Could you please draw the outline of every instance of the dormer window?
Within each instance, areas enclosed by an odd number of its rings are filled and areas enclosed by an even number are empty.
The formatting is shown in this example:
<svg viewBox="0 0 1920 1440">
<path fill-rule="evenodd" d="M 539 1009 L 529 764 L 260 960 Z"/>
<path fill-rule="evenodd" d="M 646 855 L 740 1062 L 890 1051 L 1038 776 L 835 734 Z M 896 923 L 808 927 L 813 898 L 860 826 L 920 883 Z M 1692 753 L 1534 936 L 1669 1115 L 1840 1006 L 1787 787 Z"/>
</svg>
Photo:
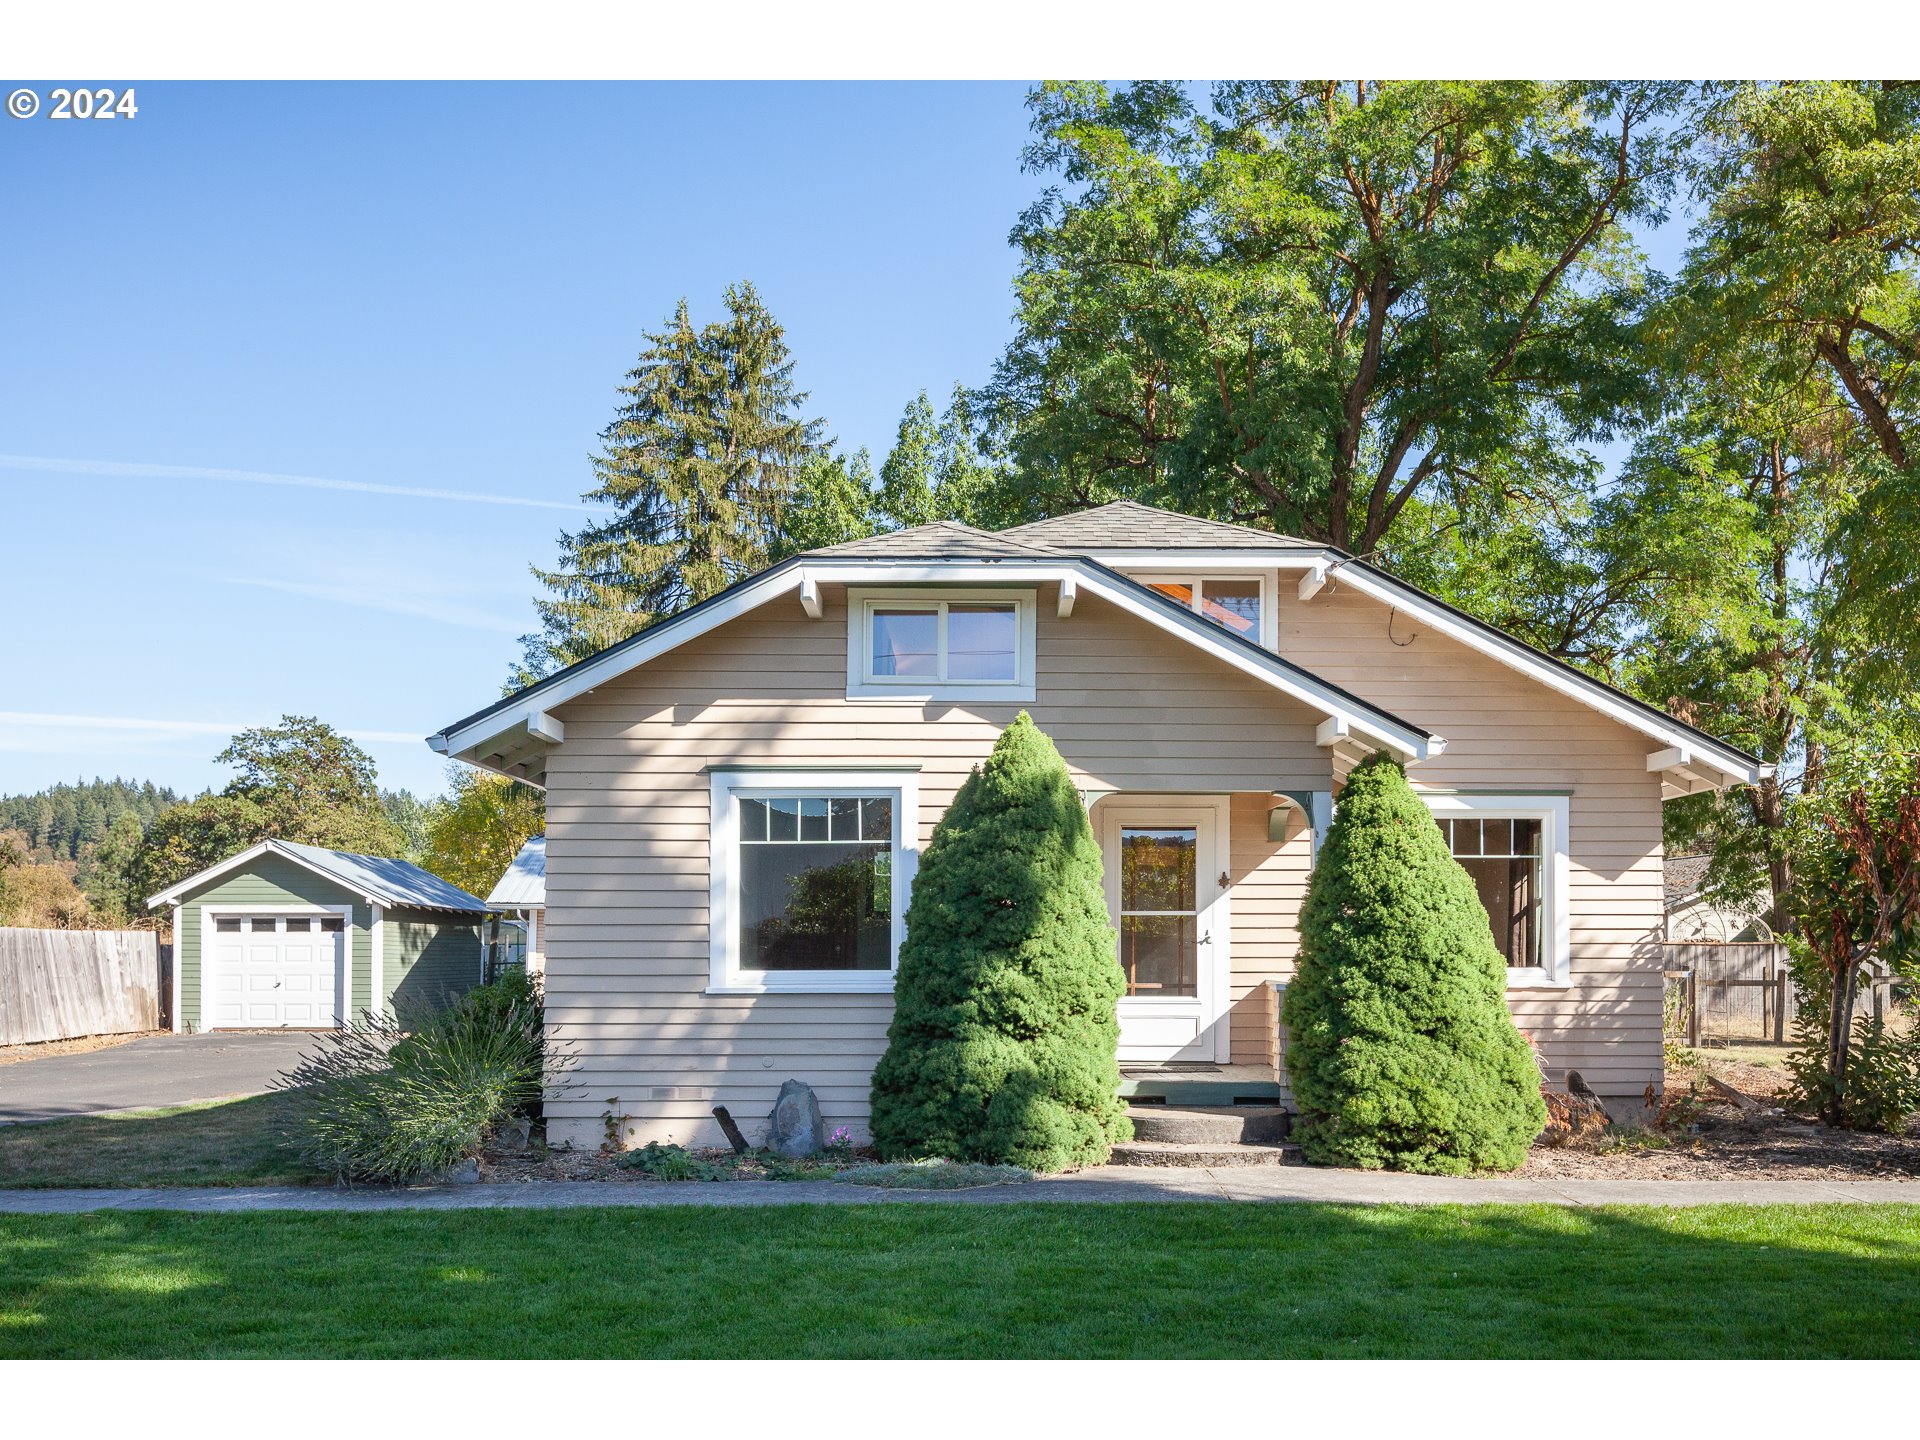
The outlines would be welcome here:
<svg viewBox="0 0 1920 1440">
<path fill-rule="evenodd" d="M 1267 578 L 1255 574 L 1232 576 L 1211 574 L 1186 576 L 1140 576 L 1142 583 L 1221 628 L 1268 649 L 1276 648 L 1276 637 L 1270 627 L 1271 603 Z"/>
<path fill-rule="evenodd" d="M 1034 592 L 958 589 L 943 591 L 879 589 L 849 591 L 849 698 L 924 700 L 935 698 L 1028 701 L 1034 697 Z"/>
</svg>

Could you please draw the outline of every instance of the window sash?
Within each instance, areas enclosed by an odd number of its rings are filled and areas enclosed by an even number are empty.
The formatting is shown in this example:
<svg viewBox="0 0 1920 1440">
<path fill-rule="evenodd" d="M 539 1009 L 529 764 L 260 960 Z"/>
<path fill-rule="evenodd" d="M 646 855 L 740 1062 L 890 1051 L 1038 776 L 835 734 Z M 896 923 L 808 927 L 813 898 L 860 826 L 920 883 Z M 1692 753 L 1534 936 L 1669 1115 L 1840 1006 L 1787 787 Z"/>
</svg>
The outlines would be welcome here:
<svg viewBox="0 0 1920 1440">
<path fill-rule="evenodd" d="M 1509 986 L 1562 986 L 1569 983 L 1571 937 L 1569 908 L 1570 858 L 1568 851 L 1571 803 L 1566 795 L 1428 793 L 1422 795 L 1450 852 L 1474 878 L 1477 891 L 1483 884 L 1507 887 L 1510 935 L 1500 936 L 1491 910 L 1482 901 L 1496 945 L 1506 959 Z M 1515 866 L 1525 866 L 1525 875 L 1515 874 Z"/>
<path fill-rule="evenodd" d="M 918 849 L 917 774 L 885 775 L 855 771 L 798 773 L 779 777 L 736 771 L 716 771 L 711 775 L 712 807 L 709 914 L 710 990 L 714 993 L 886 993 L 893 988 Z M 879 849 L 874 862 L 886 875 L 889 916 L 887 966 L 817 969 L 748 969 L 743 966 L 742 924 L 746 867 L 741 861 L 746 850 L 828 853 L 833 846 L 859 846 Z M 742 832 L 742 813 L 766 823 L 776 804 L 793 809 L 795 828 L 792 837 L 772 838 L 771 826 L 755 839 Z M 849 820 L 845 802 L 887 801 L 887 833 L 883 838 L 869 822 L 877 820 L 880 807 L 857 804 L 860 838 L 834 839 L 836 806 L 844 834 Z M 811 830 L 803 837 L 810 811 L 818 811 Z M 813 834 L 824 824 L 825 839 Z"/>
<path fill-rule="evenodd" d="M 862 636 L 862 681 L 869 685 L 913 687 L 942 686 L 1020 686 L 1028 679 L 1022 672 L 1022 630 L 1024 621 L 1022 601 L 987 597 L 957 597 L 951 600 L 869 599 L 863 607 Z M 1004 676 L 957 676 L 952 675 L 951 612 L 956 608 L 967 614 L 993 612 L 1005 615 L 1010 626 L 1009 644 L 1006 653 L 1012 673 Z M 878 666 L 877 643 L 881 629 L 878 621 L 882 616 L 928 614 L 935 616 L 934 673 L 883 673 Z"/>
<path fill-rule="evenodd" d="M 1240 575 L 1149 575 L 1142 577 L 1142 583 L 1223 630 L 1265 647 L 1269 600 L 1265 578 L 1259 574 Z M 1255 614 L 1249 618 L 1209 598 L 1208 588 L 1216 584 L 1238 588 L 1254 586 Z"/>
</svg>

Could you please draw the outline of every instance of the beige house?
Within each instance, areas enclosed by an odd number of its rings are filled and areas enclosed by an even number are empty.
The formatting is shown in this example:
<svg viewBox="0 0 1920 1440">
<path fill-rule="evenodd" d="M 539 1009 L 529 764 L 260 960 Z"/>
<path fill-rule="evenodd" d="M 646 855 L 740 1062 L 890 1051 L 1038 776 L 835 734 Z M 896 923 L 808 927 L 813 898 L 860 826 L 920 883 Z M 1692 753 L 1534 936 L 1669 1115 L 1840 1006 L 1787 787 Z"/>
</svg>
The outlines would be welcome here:
<svg viewBox="0 0 1920 1440">
<path fill-rule="evenodd" d="M 1477 884 L 1508 967 L 1511 1008 L 1555 1073 L 1576 1067 L 1602 1095 L 1636 1097 L 1661 1078 L 1662 800 L 1758 779 L 1758 762 L 1335 549 L 1121 502 L 993 534 L 953 523 L 921 527 L 795 557 L 431 737 L 436 750 L 547 789 L 544 932 L 548 1013 L 578 1047 L 577 1084 L 549 1104 L 551 1138 L 597 1144 L 607 1110 L 626 1116 L 631 1139 L 719 1143 L 713 1105 L 758 1118 L 789 1076 L 814 1085 L 830 1123 L 864 1127 L 870 1074 L 885 1045 L 895 966 L 918 853 L 959 785 L 1022 707 L 1051 735 L 1075 775 L 1103 849 L 1127 995 L 1120 1001 L 1121 1055 L 1131 1094 L 1193 1100 L 1286 1096 L 1278 997 L 1295 963 L 1298 907 L 1347 770 L 1371 750 L 1399 756 Z"/>
</svg>

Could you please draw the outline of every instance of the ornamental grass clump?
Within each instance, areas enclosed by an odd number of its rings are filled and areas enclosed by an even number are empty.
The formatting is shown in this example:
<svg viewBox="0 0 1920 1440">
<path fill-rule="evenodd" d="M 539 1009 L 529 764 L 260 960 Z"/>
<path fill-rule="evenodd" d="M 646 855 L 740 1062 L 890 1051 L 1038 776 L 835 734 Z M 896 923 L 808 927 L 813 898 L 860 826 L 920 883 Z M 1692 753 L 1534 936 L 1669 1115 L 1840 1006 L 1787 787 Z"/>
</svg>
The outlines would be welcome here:
<svg viewBox="0 0 1920 1440">
<path fill-rule="evenodd" d="M 986 764 L 975 769 L 936 828 L 914 881 L 887 1050 L 874 1074 L 871 1125 L 877 1151 L 887 1160 L 939 1157 L 1047 1172 L 1104 1161 L 1112 1145 L 1131 1136 L 1118 1091 L 1116 1004 L 1124 987 L 1104 897 L 1101 855 L 1072 779 L 1051 741 L 1024 712 L 1003 732 Z"/>
<path fill-rule="evenodd" d="M 1283 1061 L 1303 1122 L 1295 1132 L 1309 1160 L 1324 1164 L 1449 1174 L 1515 1169 L 1546 1122 L 1539 1068 L 1506 1007 L 1505 968 L 1472 880 L 1454 859 L 1431 815 L 1391 758 L 1376 755 L 1352 771 L 1316 863 L 1301 914 L 1298 971 L 1286 990 L 1283 1017 L 1291 1037 Z"/>
<path fill-rule="evenodd" d="M 296 1096 L 292 1137 L 303 1159 L 320 1172 L 343 1182 L 406 1183 L 431 1177 L 477 1152 L 503 1120 L 534 1111 L 554 1057 L 548 1056 L 539 988 L 520 974 L 473 990 L 447 1009 L 405 1030 L 393 1019 L 369 1015 L 362 1026 L 330 1035 L 276 1086 Z"/>
</svg>

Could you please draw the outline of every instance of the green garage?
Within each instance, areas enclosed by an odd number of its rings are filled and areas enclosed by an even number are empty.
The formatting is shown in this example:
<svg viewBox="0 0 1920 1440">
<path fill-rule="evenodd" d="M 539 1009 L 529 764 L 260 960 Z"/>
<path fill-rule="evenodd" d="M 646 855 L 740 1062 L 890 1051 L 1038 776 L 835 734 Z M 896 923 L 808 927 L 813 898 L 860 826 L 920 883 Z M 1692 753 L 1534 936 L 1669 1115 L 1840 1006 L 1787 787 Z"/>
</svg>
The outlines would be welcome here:
<svg viewBox="0 0 1920 1440">
<path fill-rule="evenodd" d="M 438 1008 L 483 980 L 485 902 L 403 860 L 353 854 L 269 839 L 187 879 L 149 899 L 150 909 L 171 909 L 173 925 L 172 1017 L 175 1031 L 227 1029 L 332 1029 L 359 1022 L 371 1012 L 401 1019 Z"/>
</svg>

